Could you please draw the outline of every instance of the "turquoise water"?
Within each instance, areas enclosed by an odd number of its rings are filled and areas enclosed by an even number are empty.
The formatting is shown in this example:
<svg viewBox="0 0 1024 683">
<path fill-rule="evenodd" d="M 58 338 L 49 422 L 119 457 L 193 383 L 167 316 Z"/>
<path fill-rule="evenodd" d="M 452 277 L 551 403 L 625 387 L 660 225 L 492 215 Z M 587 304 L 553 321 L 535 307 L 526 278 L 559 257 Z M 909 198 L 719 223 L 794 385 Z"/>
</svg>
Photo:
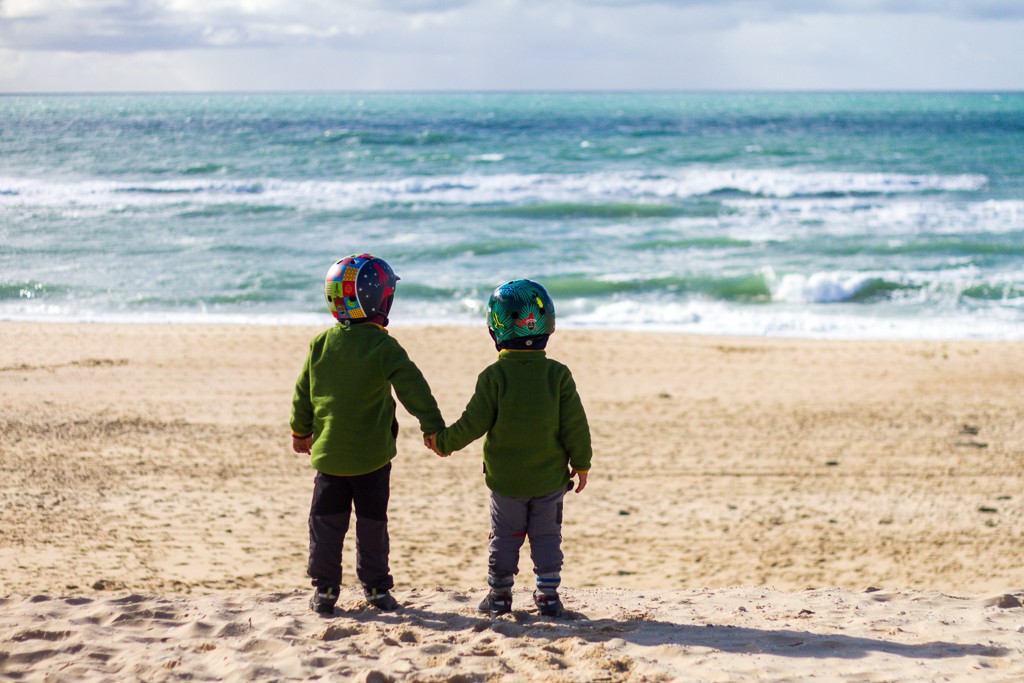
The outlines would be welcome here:
<svg viewBox="0 0 1024 683">
<path fill-rule="evenodd" d="M 320 280 L 335 258 L 368 250 L 386 258 L 402 278 L 392 319 L 398 324 L 481 324 L 483 301 L 497 284 L 518 277 L 536 278 L 550 288 L 563 326 L 662 329 L 687 332 L 822 337 L 1023 338 L 1024 324 L 1024 93 L 952 94 L 449 94 L 0 96 L 0 319 L 327 324 Z"/>
</svg>

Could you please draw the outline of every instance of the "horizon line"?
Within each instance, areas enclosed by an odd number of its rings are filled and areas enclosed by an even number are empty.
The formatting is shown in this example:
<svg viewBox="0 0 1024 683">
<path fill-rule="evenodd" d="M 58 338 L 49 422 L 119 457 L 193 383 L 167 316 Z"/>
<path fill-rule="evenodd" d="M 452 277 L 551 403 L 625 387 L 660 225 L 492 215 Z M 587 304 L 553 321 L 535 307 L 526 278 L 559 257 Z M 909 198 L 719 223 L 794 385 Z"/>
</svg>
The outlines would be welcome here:
<svg viewBox="0 0 1024 683">
<path fill-rule="evenodd" d="M 0 91 L 0 96 L 173 95 L 470 95 L 477 94 L 516 95 L 661 94 L 672 95 L 733 94 L 737 95 L 748 94 L 810 95 L 815 94 L 925 94 L 970 94 L 985 95 L 1024 94 L 1024 88 L 989 89 L 985 88 L 762 88 L 614 88 L 603 89 L 581 88 L 547 89 L 510 88 L 476 89 L 449 88 L 427 89 L 356 89 L 255 89 L 167 90 L 64 90 L 42 91 Z"/>
</svg>

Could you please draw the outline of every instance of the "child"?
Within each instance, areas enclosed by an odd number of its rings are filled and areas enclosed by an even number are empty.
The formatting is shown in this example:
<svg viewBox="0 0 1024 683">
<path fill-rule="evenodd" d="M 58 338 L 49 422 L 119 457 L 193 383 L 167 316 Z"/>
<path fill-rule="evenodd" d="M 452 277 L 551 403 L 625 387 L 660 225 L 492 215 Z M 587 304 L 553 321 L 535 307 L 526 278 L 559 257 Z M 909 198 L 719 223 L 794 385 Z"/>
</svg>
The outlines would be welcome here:
<svg viewBox="0 0 1024 683">
<path fill-rule="evenodd" d="M 349 256 L 337 262 L 327 272 L 325 287 L 327 302 L 338 324 L 315 337 L 296 385 L 290 423 L 295 453 L 311 454 L 311 465 L 317 470 L 309 518 L 310 543 L 308 573 L 315 588 L 309 607 L 318 613 L 333 614 L 341 581 L 341 552 L 353 505 L 356 513 L 356 572 L 368 604 L 382 610 L 393 610 L 399 605 L 390 593 L 394 583 L 389 568 L 389 539 L 387 525 L 391 462 L 395 455 L 398 430 L 392 388 L 407 410 L 419 420 L 423 434 L 433 433 L 445 424 L 426 380 L 398 342 L 389 336 L 386 327 L 398 278 L 385 261 L 369 254 Z"/>
<path fill-rule="evenodd" d="M 488 301 L 488 328 L 499 352 L 498 360 L 479 375 L 474 393 L 459 421 L 424 440 L 439 455 L 446 456 L 486 434 L 483 451 L 485 480 L 490 490 L 489 593 L 478 608 L 495 616 L 511 612 L 514 575 L 518 573 L 519 551 L 528 535 L 536 577 L 535 604 L 544 616 L 560 616 L 565 613 L 558 594 L 562 564 L 561 539 L 563 496 L 572 486 L 571 476 L 579 476 L 577 494 L 585 488 L 592 455 L 588 422 L 569 368 L 546 357 L 544 348 L 555 327 L 555 309 L 549 294 L 541 285 L 529 280 L 515 280 L 497 288 Z"/>
</svg>

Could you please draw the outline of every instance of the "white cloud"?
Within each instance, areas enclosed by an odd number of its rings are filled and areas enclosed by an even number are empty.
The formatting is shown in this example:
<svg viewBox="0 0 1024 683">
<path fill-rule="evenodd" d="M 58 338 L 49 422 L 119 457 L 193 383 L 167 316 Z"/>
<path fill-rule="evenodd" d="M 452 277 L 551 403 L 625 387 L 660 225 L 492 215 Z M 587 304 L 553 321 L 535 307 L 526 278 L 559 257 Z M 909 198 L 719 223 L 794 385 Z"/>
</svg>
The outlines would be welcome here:
<svg viewBox="0 0 1024 683">
<path fill-rule="evenodd" d="M 583 4 L 598 6 L 633 7 L 640 5 L 661 5 L 684 9 L 707 7 L 740 12 L 749 18 L 761 21 L 774 19 L 778 20 L 796 16 L 822 15 L 921 14 L 954 18 L 991 19 L 996 20 L 1024 16 L 1024 4 L 1018 0 L 774 0 L 770 1 L 758 0 L 579 0 Z"/>
<path fill-rule="evenodd" d="M 1014 88 L 1024 87 L 1024 40 L 1024 2 L 1003 0 L 638 0 L 141 0 L 0 0 L 0 48 L 9 59 L 0 60 L 0 90 L 269 89 L 471 89 Z"/>
<path fill-rule="evenodd" d="M 56 3 L 51 0 L 8 0 L 0 9 L 0 46 L 29 50 L 85 52 L 117 52 L 132 53 L 195 49 L 252 46 L 281 46 L 320 40 L 330 41 L 345 33 L 345 25 L 351 22 L 350 13 L 342 9 L 323 8 L 317 3 L 286 3 L 275 0 L 211 0 L 204 2 L 189 0 L 138 0 Z"/>
</svg>

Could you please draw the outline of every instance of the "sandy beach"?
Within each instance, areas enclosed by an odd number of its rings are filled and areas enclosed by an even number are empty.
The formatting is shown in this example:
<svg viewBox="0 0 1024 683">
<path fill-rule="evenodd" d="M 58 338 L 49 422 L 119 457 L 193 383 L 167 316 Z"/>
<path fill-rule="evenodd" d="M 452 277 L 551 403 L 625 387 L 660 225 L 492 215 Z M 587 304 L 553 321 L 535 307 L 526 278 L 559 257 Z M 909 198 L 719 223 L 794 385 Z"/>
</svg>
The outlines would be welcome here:
<svg viewBox="0 0 1024 683">
<path fill-rule="evenodd" d="M 306 523 L 313 470 L 289 449 L 288 418 L 292 387 L 314 328 L 193 325 L 70 325 L 0 322 L 0 676 L 16 680 L 271 680 L 351 677 L 360 680 L 833 680 L 1020 680 L 1024 675 L 1024 558 L 1024 406 L 1024 343 L 990 341 L 837 341 L 698 337 L 668 334 L 559 330 L 548 352 L 572 368 L 590 420 L 596 454 L 587 490 L 566 500 L 564 593 L 570 619 L 539 618 L 529 601 L 530 566 L 524 561 L 513 614 L 493 621 L 475 613 L 486 573 L 487 495 L 480 473 L 480 442 L 443 461 L 424 449 L 412 417 L 400 410 L 401 435 L 391 485 L 392 568 L 402 609 L 387 615 L 362 609 L 355 590 L 353 553 L 347 555 L 340 614 L 325 620 L 306 609 Z M 427 376 L 448 422 L 458 417 L 493 349 L 483 328 L 396 328 L 392 332 Z"/>
</svg>

